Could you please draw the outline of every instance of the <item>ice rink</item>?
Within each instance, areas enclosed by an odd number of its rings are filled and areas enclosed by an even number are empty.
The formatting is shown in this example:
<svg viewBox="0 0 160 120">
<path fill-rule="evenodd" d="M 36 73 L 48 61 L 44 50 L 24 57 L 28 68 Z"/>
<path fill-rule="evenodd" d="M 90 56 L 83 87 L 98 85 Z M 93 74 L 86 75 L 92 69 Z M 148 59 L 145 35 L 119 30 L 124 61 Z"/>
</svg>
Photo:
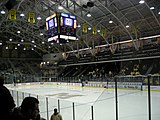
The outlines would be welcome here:
<svg viewBox="0 0 160 120">
<path fill-rule="evenodd" d="M 73 120 L 75 115 L 75 120 L 90 120 L 92 119 L 92 115 L 91 106 L 93 106 L 93 116 L 94 120 L 115 120 L 116 118 L 115 94 L 115 90 L 113 89 L 100 88 L 86 87 L 75 86 L 59 85 L 54 84 L 50 85 L 46 85 L 40 84 L 38 85 L 26 85 L 12 86 L 8 86 L 11 91 L 17 105 L 17 106 L 21 104 L 22 99 L 27 96 L 34 96 L 38 98 L 40 102 L 40 110 L 42 117 L 43 117 L 49 120 L 54 108 L 59 106 L 60 110 L 60 112 L 62 115 L 64 120 Z M 134 90 L 119 90 L 118 88 L 118 119 L 121 120 L 148 120 L 148 92 L 146 91 Z M 160 92 L 151 92 L 151 119 L 154 120 L 160 120 Z M 18 91 L 20 92 L 15 92 Z M 74 109 L 74 114 L 73 112 Z"/>
</svg>

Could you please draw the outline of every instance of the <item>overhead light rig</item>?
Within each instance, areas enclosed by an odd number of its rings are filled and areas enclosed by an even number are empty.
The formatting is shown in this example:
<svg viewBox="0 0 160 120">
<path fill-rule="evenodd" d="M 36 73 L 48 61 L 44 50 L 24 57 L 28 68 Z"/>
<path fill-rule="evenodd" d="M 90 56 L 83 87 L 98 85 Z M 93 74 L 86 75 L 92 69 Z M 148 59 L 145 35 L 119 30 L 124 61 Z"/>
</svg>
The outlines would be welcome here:
<svg viewBox="0 0 160 120">
<path fill-rule="evenodd" d="M 81 6 L 84 8 L 90 7 L 90 8 L 94 6 L 94 2 L 89 1 L 89 3 L 88 1 L 86 5 L 84 4 Z"/>
</svg>

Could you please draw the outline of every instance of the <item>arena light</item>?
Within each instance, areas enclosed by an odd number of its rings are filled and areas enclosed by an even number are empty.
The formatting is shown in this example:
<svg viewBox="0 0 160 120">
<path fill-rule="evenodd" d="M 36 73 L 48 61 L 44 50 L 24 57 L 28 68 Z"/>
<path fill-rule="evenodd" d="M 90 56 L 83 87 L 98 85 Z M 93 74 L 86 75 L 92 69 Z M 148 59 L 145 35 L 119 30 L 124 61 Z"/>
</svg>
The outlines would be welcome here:
<svg viewBox="0 0 160 120">
<path fill-rule="evenodd" d="M 41 20 L 41 17 L 39 16 L 38 15 L 37 20 Z"/>
<path fill-rule="evenodd" d="M 88 12 L 87 17 L 91 17 L 91 14 L 89 13 Z"/>
<path fill-rule="evenodd" d="M 43 33 L 40 33 L 40 36 L 43 36 Z"/>
<path fill-rule="evenodd" d="M 76 26 L 79 28 L 82 26 L 79 24 Z"/>
<path fill-rule="evenodd" d="M 112 21 L 111 19 L 109 22 L 110 24 L 114 22 Z"/>
<path fill-rule="evenodd" d="M 26 16 L 22 13 L 19 15 L 22 17 Z"/>
<path fill-rule="evenodd" d="M 2 9 L 1 14 L 5 14 L 5 11 L 3 10 Z"/>
<path fill-rule="evenodd" d="M 154 10 L 155 8 L 154 7 L 150 7 L 150 10 Z"/>
<path fill-rule="evenodd" d="M 126 24 L 126 28 L 129 28 L 131 26 L 127 25 Z"/>
<path fill-rule="evenodd" d="M 18 31 L 16 32 L 19 34 L 22 32 Z"/>
<path fill-rule="evenodd" d="M 58 7 L 59 10 L 63 10 L 63 8 L 60 4 Z"/>
<path fill-rule="evenodd" d="M 88 30 L 91 30 L 91 27 L 89 27 Z"/>
<path fill-rule="evenodd" d="M 139 3 L 142 4 L 146 2 L 144 0 L 140 0 Z"/>
</svg>

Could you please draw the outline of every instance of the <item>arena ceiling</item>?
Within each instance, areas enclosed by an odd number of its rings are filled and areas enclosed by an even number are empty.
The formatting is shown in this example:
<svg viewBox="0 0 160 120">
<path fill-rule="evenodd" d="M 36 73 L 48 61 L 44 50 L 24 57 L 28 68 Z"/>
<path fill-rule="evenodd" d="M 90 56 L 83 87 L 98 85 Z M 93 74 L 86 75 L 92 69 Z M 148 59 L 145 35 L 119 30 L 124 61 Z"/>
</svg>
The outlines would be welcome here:
<svg viewBox="0 0 160 120">
<path fill-rule="evenodd" d="M 118 42 L 128 40 L 133 40 L 139 38 L 156 35 L 160 34 L 160 0 L 141 0 L 141 1 L 145 3 L 139 4 L 140 0 L 21 0 L 17 0 L 13 3 L 14 0 L 10 0 L 13 2 L 11 7 L 12 8 L 16 9 L 16 20 L 8 20 L 8 14 L 9 10 L 7 9 L 6 4 L 8 0 L 0 0 L 0 11 L 4 10 L 6 12 L 0 14 L 0 39 L 1 45 L 5 50 L 8 45 L 8 49 L 12 49 L 16 48 L 18 51 L 19 45 L 26 49 L 24 50 L 29 50 L 33 49 L 41 56 L 47 53 L 52 53 L 72 51 L 82 49 L 89 48 L 93 48 L 96 46 L 105 45 L 109 43 Z M 46 26 L 45 22 L 47 17 L 51 15 L 54 11 L 69 13 L 73 15 L 77 16 L 78 23 L 79 27 L 77 27 L 77 36 L 78 40 L 69 42 L 64 44 L 50 44 L 47 40 Z M 36 18 L 41 16 L 41 20 L 38 20 L 33 24 L 28 23 L 28 13 L 31 11 L 35 12 Z M 96 28 L 97 34 L 95 35 L 92 34 L 92 30 L 90 30 L 86 33 L 82 33 L 82 24 L 86 23 L 85 24 L 91 29 Z M 105 35 L 100 34 L 102 30 L 106 31 Z M 60 11 L 58 7 L 60 5 L 64 8 Z M 87 13 L 91 13 L 91 17 L 87 17 Z M 25 16 L 19 16 L 22 12 Z M 18 30 L 21 33 L 17 33 Z M 40 35 L 41 32 L 44 35 Z"/>
</svg>

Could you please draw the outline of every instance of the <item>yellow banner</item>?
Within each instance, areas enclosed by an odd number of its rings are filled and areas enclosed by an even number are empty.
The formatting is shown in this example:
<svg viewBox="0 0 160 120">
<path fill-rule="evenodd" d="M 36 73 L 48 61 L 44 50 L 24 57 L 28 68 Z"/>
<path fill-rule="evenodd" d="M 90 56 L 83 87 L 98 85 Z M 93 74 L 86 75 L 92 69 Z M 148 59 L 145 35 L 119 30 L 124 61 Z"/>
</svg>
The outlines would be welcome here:
<svg viewBox="0 0 160 120">
<path fill-rule="evenodd" d="M 101 29 L 101 35 L 102 37 L 106 37 L 107 34 L 107 30 L 105 29 Z"/>
<path fill-rule="evenodd" d="M 133 34 L 137 34 L 137 29 L 135 25 L 132 25 L 131 30 L 132 35 Z"/>
<path fill-rule="evenodd" d="M 82 25 L 82 32 L 87 33 L 87 24 L 85 23 L 83 24 Z"/>
<path fill-rule="evenodd" d="M 35 23 L 35 13 L 33 12 L 29 12 L 28 15 L 28 22 L 31 23 Z"/>
<path fill-rule="evenodd" d="M 9 16 L 8 16 L 10 20 L 16 20 L 16 9 L 11 9 L 9 12 Z"/>
<path fill-rule="evenodd" d="M 97 34 L 96 27 L 93 27 L 92 32 L 93 35 L 96 35 Z"/>
</svg>

